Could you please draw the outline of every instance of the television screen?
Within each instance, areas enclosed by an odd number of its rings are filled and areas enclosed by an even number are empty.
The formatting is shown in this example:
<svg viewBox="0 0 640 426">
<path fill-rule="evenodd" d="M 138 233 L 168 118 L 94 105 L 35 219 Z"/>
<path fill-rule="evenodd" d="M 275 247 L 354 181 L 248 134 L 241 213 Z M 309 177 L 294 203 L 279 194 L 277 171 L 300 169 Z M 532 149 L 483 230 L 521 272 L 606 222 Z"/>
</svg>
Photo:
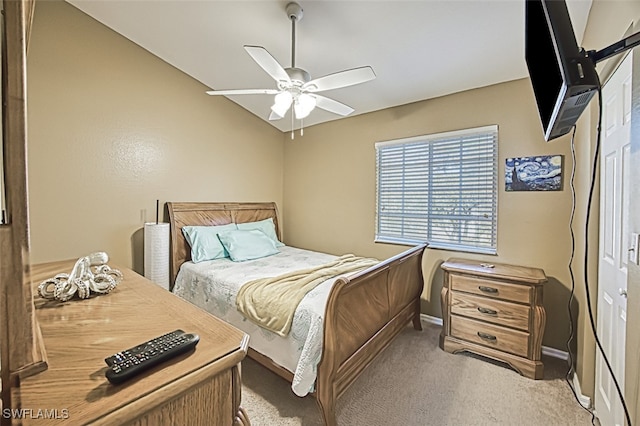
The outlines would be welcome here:
<svg viewBox="0 0 640 426">
<path fill-rule="evenodd" d="M 550 141 L 569 132 L 600 86 L 594 63 L 578 46 L 565 2 L 561 0 L 527 0 L 525 12 L 525 57 L 546 141 Z"/>
</svg>

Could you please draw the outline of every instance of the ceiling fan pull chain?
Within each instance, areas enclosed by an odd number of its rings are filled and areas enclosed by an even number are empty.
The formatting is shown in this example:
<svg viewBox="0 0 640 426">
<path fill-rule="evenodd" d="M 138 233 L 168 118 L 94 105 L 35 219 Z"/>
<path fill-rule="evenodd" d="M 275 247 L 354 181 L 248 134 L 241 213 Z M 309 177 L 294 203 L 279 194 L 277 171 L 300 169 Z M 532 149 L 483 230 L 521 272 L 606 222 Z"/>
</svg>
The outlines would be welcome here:
<svg viewBox="0 0 640 426">
<path fill-rule="evenodd" d="M 291 115 L 291 139 L 294 140 L 294 115 L 292 110 Z"/>
<path fill-rule="evenodd" d="M 303 130 L 304 126 L 303 119 L 300 120 L 301 125 L 300 130 L 300 136 L 303 136 L 304 135 L 304 131 Z"/>
</svg>

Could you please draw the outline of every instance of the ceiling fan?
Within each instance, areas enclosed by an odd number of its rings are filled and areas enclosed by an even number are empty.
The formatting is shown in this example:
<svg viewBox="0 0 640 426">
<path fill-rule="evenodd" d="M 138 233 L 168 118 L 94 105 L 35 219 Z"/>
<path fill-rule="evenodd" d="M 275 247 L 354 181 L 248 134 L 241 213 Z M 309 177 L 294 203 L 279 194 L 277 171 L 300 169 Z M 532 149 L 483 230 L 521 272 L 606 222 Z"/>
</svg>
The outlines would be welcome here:
<svg viewBox="0 0 640 426">
<path fill-rule="evenodd" d="M 291 67 L 285 68 L 263 47 L 257 46 L 245 45 L 244 48 L 257 64 L 265 70 L 277 83 L 277 89 L 239 89 L 206 91 L 210 95 L 225 95 L 262 94 L 275 95 L 269 119 L 274 120 L 282 119 L 293 104 L 295 118 L 301 120 L 308 116 L 315 107 L 343 116 L 349 115 L 354 109 L 340 102 L 318 94 L 319 92 L 341 88 L 358 84 L 374 79 L 376 75 L 370 65 L 342 71 L 317 78 L 312 80 L 307 70 L 295 67 L 296 28 L 296 22 L 300 21 L 303 15 L 303 10 L 298 3 L 292 2 L 286 5 L 286 12 L 292 24 L 292 34 Z"/>
</svg>

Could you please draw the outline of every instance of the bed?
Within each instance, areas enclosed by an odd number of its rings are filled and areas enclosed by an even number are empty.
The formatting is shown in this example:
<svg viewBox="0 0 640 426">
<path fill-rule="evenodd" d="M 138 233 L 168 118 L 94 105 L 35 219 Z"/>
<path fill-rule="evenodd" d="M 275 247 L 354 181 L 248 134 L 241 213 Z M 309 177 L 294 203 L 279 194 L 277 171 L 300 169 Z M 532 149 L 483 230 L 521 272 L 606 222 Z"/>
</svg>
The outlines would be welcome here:
<svg viewBox="0 0 640 426">
<path fill-rule="evenodd" d="M 425 245 L 420 245 L 358 272 L 343 275 L 314 289 L 315 296 L 325 299 L 323 320 L 319 327 L 311 327 L 320 340 L 320 345 L 311 344 L 311 348 L 300 348 L 299 342 L 287 343 L 282 339 L 270 348 L 265 342 L 271 339 L 268 332 L 260 330 L 246 331 L 251 335 L 249 357 L 292 383 L 292 388 L 296 394 L 303 394 L 305 389 L 311 389 L 318 403 L 325 425 L 336 425 L 335 401 L 373 360 L 411 322 L 416 330 L 421 330 L 420 315 L 420 297 L 423 287 L 421 260 Z M 281 235 L 275 203 L 167 202 L 167 208 L 171 231 L 171 273 L 172 291 L 237 326 L 232 319 L 241 320 L 232 300 L 233 288 L 224 293 L 232 307 L 213 309 L 219 302 L 207 305 L 203 299 L 211 299 L 213 295 L 198 293 L 189 283 L 198 282 L 195 274 L 204 273 L 206 268 L 216 269 L 218 261 L 195 263 L 191 261 L 190 247 L 182 232 L 183 226 L 218 226 L 232 223 L 243 224 L 272 219 L 279 241 Z M 282 351 L 288 345 L 311 354 L 312 364 L 301 369 L 313 372 L 314 379 L 310 386 L 309 377 L 301 374 Z M 276 256 L 291 259 L 311 259 L 311 263 L 334 259 L 335 256 L 301 250 L 293 247 L 284 246 Z M 255 276 L 255 262 L 244 262 L 233 265 L 227 260 L 229 268 L 247 267 L 242 273 L 249 279 Z M 245 320 L 238 328 L 256 327 Z M 269 262 L 260 260 L 260 264 Z"/>
</svg>

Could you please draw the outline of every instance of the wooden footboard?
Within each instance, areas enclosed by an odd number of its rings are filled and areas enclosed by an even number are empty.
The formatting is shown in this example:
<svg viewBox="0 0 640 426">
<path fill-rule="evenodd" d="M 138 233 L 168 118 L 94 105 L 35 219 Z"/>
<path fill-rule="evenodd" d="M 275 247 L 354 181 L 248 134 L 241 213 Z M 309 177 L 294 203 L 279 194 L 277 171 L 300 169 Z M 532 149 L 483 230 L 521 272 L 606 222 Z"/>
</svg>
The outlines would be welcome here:
<svg viewBox="0 0 640 426">
<path fill-rule="evenodd" d="M 335 401 L 383 349 L 387 347 L 394 337 L 412 320 L 415 329 L 421 330 L 420 315 L 420 298 L 423 288 L 423 281 L 421 265 L 422 255 L 426 246 L 421 245 L 404 252 L 360 273 L 336 281 L 329 297 L 325 315 L 323 355 L 318 368 L 316 394 L 325 425 L 336 425 Z"/>
</svg>

